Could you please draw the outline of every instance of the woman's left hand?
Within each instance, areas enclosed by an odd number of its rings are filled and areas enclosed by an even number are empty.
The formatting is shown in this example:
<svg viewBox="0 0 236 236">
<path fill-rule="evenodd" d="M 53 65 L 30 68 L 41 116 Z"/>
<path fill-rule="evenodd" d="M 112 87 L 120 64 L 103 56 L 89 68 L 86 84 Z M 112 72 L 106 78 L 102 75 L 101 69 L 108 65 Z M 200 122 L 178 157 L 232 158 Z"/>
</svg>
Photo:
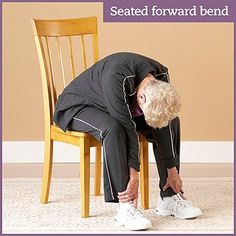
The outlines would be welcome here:
<svg viewBox="0 0 236 236">
<path fill-rule="evenodd" d="M 168 176 L 165 186 L 163 187 L 163 191 L 164 191 L 170 187 L 172 188 L 175 193 L 180 193 L 178 192 L 184 193 L 183 188 L 182 181 L 177 171 L 176 167 L 169 169 L 167 169 L 168 175 Z"/>
</svg>

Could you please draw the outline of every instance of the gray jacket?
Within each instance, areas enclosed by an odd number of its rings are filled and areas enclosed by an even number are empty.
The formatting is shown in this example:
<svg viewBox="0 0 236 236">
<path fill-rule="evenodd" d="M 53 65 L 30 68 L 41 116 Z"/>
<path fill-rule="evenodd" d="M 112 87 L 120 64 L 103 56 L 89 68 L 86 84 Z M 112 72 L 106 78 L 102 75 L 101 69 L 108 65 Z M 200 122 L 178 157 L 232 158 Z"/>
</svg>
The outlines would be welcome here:
<svg viewBox="0 0 236 236">
<path fill-rule="evenodd" d="M 55 108 L 54 117 L 54 121 L 64 132 L 75 115 L 88 106 L 97 108 L 109 114 L 120 122 L 124 127 L 127 135 L 128 145 L 128 156 L 129 166 L 137 167 L 139 164 L 139 154 L 138 139 L 135 124 L 132 118 L 131 111 L 131 107 L 136 95 L 135 89 L 145 77 L 148 73 L 152 73 L 156 78 L 164 81 L 169 82 L 168 69 L 155 60 L 138 54 L 126 52 L 120 52 L 108 56 L 99 61 L 78 76 L 67 86 L 59 97 Z"/>
</svg>

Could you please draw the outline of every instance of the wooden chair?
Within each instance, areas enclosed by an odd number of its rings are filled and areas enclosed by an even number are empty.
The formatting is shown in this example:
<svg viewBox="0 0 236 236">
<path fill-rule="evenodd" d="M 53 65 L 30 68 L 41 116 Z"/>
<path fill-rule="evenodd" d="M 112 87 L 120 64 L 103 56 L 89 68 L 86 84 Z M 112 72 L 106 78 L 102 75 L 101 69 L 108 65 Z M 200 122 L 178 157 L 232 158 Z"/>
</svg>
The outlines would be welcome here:
<svg viewBox="0 0 236 236">
<path fill-rule="evenodd" d="M 89 43 L 93 44 L 91 48 L 92 64 L 99 60 L 97 17 L 88 17 L 86 18 L 51 20 L 43 20 L 33 19 L 32 22 L 34 33 L 34 37 L 38 54 L 42 81 L 44 108 L 45 142 L 44 170 L 42 182 L 41 197 L 41 203 L 47 203 L 48 201 L 52 172 L 53 152 L 53 141 L 59 141 L 75 145 L 80 147 L 80 171 L 81 193 L 81 217 L 89 217 L 89 211 L 90 167 L 90 147 L 96 147 L 95 162 L 95 184 L 94 193 L 96 196 L 100 194 L 101 170 L 101 144 L 92 136 L 83 132 L 69 131 L 64 132 L 53 123 L 53 113 L 56 101 L 59 93 L 57 85 L 58 81 L 62 81 L 62 86 L 61 91 L 70 81 L 75 78 L 79 73 L 76 69 L 76 58 L 79 53 L 75 53 L 75 46 L 72 39 L 76 37 L 80 40 L 81 59 L 78 63 L 82 61 L 83 63 L 81 72 L 88 67 L 87 62 L 88 54 L 85 47 L 86 37 L 90 35 L 92 39 Z M 140 173 L 141 201 L 142 207 L 146 210 L 149 206 L 148 179 L 148 142 L 140 135 L 140 147 L 141 169 Z M 67 40 L 67 65 L 69 73 L 66 72 L 65 52 L 62 47 L 62 40 Z M 56 65 L 55 52 L 57 55 L 57 64 L 58 70 L 56 70 Z M 55 45 L 53 49 L 53 41 Z"/>
</svg>

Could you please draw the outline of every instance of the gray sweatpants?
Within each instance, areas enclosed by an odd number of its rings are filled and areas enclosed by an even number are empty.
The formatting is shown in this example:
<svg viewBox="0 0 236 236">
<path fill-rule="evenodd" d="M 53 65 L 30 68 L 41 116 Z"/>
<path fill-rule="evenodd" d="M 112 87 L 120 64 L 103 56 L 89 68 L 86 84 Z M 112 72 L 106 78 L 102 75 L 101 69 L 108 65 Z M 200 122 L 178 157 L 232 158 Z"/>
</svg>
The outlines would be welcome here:
<svg viewBox="0 0 236 236">
<path fill-rule="evenodd" d="M 80 112 L 75 116 L 70 124 L 69 129 L 88 133 L 92 135 L 97 139 L 103 143 L 103 158 L 104 192 L 105 202 L 118 202 L 117 193 L 125 190 L 129 180 L 129 169 L 127 160 L 126 135 L 123 126 L 115 119 L 107 113 L 96 108 L 88 107 Z M 178 117 L 170 122 L 168 126 L 161 129 L 154 129 L 147 125 L 143 116 L 134 118 L 134 122 L 136 123 L 137 131 L 141 133 L 146 137 L 148 141 L 153 143 L 154 154 L 160 179 L 159 184 L 160 190 L 160 194 L 162 197 L 175 195 L 174 191 L 170 188 L 164 191 L 163 190 L 167 177 L 167 168 L 176 166 L 179 172 L 180 134 L 180 122 Z"/>
</svg>

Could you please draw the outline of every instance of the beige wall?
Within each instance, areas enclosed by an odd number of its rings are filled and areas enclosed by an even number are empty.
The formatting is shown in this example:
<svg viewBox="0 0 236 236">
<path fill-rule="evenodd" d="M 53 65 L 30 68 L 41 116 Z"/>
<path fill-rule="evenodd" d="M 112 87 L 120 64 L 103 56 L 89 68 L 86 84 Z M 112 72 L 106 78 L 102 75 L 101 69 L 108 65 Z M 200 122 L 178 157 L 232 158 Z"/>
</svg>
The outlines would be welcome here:
<svg viewBox="0 0 236 236">
<path fill-rule="evenodd" d="M 137 52 L 152 57 L 169 67 L 172 83 L 176 85 L 182 96 L 182 110 L 181 114 L 182 124 L 182 140 L 196 140 L 228 141 L 233 140 L 233 23 L 102 23 L 102 3 L 3 3 L 3 140 L 43 140 L 43 112 L 40 73 L 30 20 L 32 18 L 69 18 L 91 16 L 98 15 L 99 23 L 100 57 L 119 51 L 128 51 Z"/>
</svg>

